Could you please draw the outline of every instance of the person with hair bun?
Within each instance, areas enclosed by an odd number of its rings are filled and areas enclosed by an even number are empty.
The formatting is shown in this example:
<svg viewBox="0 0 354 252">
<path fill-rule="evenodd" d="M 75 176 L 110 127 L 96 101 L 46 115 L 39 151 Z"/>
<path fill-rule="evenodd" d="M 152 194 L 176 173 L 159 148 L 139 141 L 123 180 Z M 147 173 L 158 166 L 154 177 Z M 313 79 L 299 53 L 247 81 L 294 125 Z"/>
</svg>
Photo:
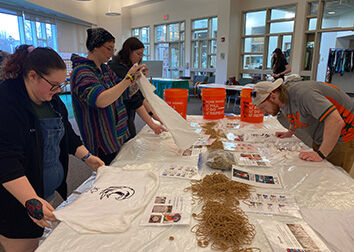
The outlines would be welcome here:
<svg viewBox="0 0 354 252">
<path fill-rule="evenodd" d="M 50 227 L 49 221 L 56 221 L 53 208 L 49 202 L 53 200 L 55 190 L 66 200 L 67 192 L 66 178 L 68 170 L 69 153 L 82 160 L 90 167 L 95 170 L 105 164 L 98 157 L 91 155 L 82 143 L 80 137 L 75 134 L 68 120 L 68 112 L 57 94 L 65 84 L 66 70 L 66 65 L 57 53 L 49 48 L 35 48 L 29 45 L 22 45 L 17 47 L 14 53 L 7 57 L 3 63 L 1 71 L 1 78 L 6 80 L 0 85 L 0 197 L 1 204 L 0 211 L 0 242 L 6 251 L 33 251 L 38 247 L 39 239 L 43 233 L 44 227 Z"/>
<path fill-rule="evenodd" d="M 71 74 L 71 89 L 74 112 L 85 146 L 93 153 L 101 158 L 106 164 L 110 164 L 116 156 L 122 146 L 129 138 L 127 111 L 123 102 L 123 97 L 126 93 L 127 88 L 137 79 L 140 77 L 140 70 L 146 66 L 133 65 L 123 78 L 119 78 L 105 63 L 114 55 L 114 48 L 115 38 L 109 32 L 102 28 L 91 28 L 87 30 L 87 37 L 86 46 L 89 52 L 86 58 L 73 54 L 71 58 L 73 66 L 73 70 Z"/>
<path fill-rule="evenodd" d="M 137 84 L 134 83 L 129 87 L 127 95 L 124 96 L 124 103 L 126 107 L 128 115 L 128 126 L 131 138 L 135 137 L 136 133 L 136 130 L 134 122 L 136 112 L 157 135 L 166 130 L 159 124 L 154 123 L 150 116 L 161 123 L 160 119 L 158 117 L 142 94 Z M 142 59 L 144 50 L 144 45 L 138 38 L 134 37 L 130 37 L 124 42 L 121 50 L 112 59 L 108 64 L 118 77 L 122 78 L 126 75 L 129 70 L 129 68 L 135 64 L 141 64 Z M 143 69 L 145 70 L 144 74 L 147 75 L 148 69 Z"/>
</svg>

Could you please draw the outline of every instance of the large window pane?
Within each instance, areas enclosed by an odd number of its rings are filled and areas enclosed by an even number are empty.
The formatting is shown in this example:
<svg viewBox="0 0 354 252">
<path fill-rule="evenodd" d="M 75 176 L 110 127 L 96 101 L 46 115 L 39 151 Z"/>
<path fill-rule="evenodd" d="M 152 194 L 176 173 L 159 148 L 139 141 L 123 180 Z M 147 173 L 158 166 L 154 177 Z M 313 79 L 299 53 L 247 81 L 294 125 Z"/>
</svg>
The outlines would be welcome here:
<svg viewBox="0 0 354 252">
<path fill-rule="evenodd" d="M 322 27 L 323 29 L 330 28 L 335 28 L 354 27 L 354 0 L 340 0 L 342 1 L 334 0 L 326 0 L 325 3 L 322 23 Z"/>
<path fill-rule="evenodd" d="M 216 40 L 211 40 L 210 43 L 210 53 L 212 54 L 216 54 L 217 50 L 217 44 Z"/>
<path fill-rule="evenodd" d="M 192 64 L 193 68 L 198 68 L 199 66 L 198 67 L 199 58 L 199 54 L 198 49 L 199 51 L 199 45 L 198 47 L 199 42 L 198 41 L 194 41 L 193 43 L 192 41 L 192 57 L 193 61 Z"/>
<path fill-rule="evenodd" d="M 212 38 L 216 38 L 217 36 L 217 18 L 212 18 L 211 21 L 211 30 L 210 28 L 211 32 L 211 36 Z"/>
<path fill-rule="evenodd" d="M 34 44 L 33 39 L 33 35 L 31 21 L 27 20 L 26 19 L 24 23 L 25 31 L 25 41 L 26 39 L 25 43 L 28 44 L 34 45 L 32 44 Z"/>
<path fill-rule="evenodd" d="M 216 55 L 210 55 L 210 68 L 216 68 Z"/>
<path fill-rule="evenodd" d="M 269 37 L 268 52 L 267 67 L 268 69 L 272 68 L 272 61 L 273 51 L 277 48 L 278 40 L 278 36 L 271 36 Z"/>
<path fill-rule="evenodd" d="M 288 6 L 276 8 L 271 10 L 271 20 L 282 19 L 291 18 L 295 17 L 296 7 L 295 5 L 291 5 L 293 6 Z"/>
<path fill-rule="evenodd" d="M 174 41 L 179 40 L 179 23 L 175 24 L 169 24 L 168 27 L 168 40 L 170 41 Z"/>
<path fill-rule="evenodd" d="M 318 10 L 319 4 L 318 2 L 311 2 L 310 5 L 310 9 L 309 14 L 312 15 L 316 15 L 318 14 Z"/>
<path fill-rule="evenodd" d="M 149 43 L 149 29 L 148 27 L 145 27 L 141 28 L 141 38 L 140 38 L 143 43 Z"/>
<path fill-rule="evenodd" d="M 19 31 L 18 20 L 17 16 L 13 15 L 6 14 L 0 13 L 0 23 L 3 24 L 7 24 L 5 25 L 1 25 L 0 28 L 0 49 L 9 53 L 13 53 L 15 49 L 15 47 L 21 44 L 20 39 Z"/>
<path fill-rule="evenodd" d="M 179 44 L 170 44 L 170 53 L 171 53 L 170 55 L 171 59 L 170 57 L 171 62 L 170 67 L 178 67 L 180 66 L 179 61 L 180 63 L 180 53 Z"/>
<path fill-rule="evenodd" d="M 266 12 L 267 11 L 260 11 L 256 12 L 252 12 L 246 13 L 245 22 L 245 35 L 262 34 L 266 33 L 265 32 Z"/>
<path fill-rule="evenodd" d="M 270 33 L 278 33 L 293 32 L 294 25 L 294 21 L 288 21 L 286 22 L 281 22 L 271 23 L 270 26 Z"/>
<path fill-rule="evenodd" d="M 38 22 L 36 22 L 37 38 L 40 39 L 46 39 L 45 28 L 45 24 Z"/>
<path fill-rule="evenodd" d="M 208 19 L 199 19 L 201 20 L 196 20 L 192 21 L 192 29 L 196 29 L 207 28 L 208 26 Z"/>
<path fill-rule="evenodd" d="M 156 26 L 155 29 L 155 41 L 157 42 L 166 41 L 166 25 L 159 25 L 161 26 Z"/>
<path fill-rule="evenodd" d="M 262 69 L 263 60 L 263 56 L 261 55 L 244 55 L 243 58 L 243 68 L 246 69 Z"/>
<path fill-rule="evenodd" d="M 312 66 L 313 54 L 314 50 L 314 46 L 315 34 L 307 34 L 306 37 L 306 44 L 305 55 L 304 70 L 311 70 Z"/>
<path fill-rule="evenodd" d="M 308 30 L 316 30 L 317 20 L 317 18 L 311 18 L 309 21 L 309 25 Z"/>
<path fill-rule="evenodd" d="M 287 36 L 283 36 L 282 45 L 282 50 L 287 61 L 289 62 L 290 58 L 291 48 L 292 36 L 290 35 L 285 35 Z"/>
<path fill-rule="evenodd" d="M 244 51 L 245 52 L 263 52 L 264 46 L 264 37 L 253 37 L 251 38 L 245 38 Z"/>
<path fill-rule="evenodd" d="M 192 38 L 195 39 L 203 39 L 208 38 L 208 30 L 197 30 L 199 31 L 194 31 L 192 34 Z"/>
<path fill-rule="evenodd" d="M 201 67 L 203 68 L 207 68 L 207 41 L 205 40 L 203 41 L 201 41 Z"/>
</svg>

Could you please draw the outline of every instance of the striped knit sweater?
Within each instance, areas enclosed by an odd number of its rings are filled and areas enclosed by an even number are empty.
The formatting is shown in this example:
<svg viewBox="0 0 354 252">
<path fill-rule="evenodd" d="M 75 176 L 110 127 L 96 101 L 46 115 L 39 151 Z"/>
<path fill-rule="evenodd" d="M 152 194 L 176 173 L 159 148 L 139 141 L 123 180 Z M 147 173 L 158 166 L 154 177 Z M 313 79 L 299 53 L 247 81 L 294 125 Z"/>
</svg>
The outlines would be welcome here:
<svg viewBox="0 0 354 252">
<path fill-rule="evenodd" d="M 82 138 L 87 149 L 95 155 L 97 155 L 100 148 L 106 155 L 119 151 L 124 142 L 129 138 L 127 123 L 127 114 L 122 95 L 113 103 L 105 108 L 97 108 L 96 101 L 99 95 L 104 91 L 112 87 L 121 81 L 108 66 L 104 64 L 101 65 L 102 72 L 92 60 L 73 54 L 71 58 L 73 65 L 73 70 L 71 74 L 71 82 L 72 102 L 75 116 Z"/>
</svg>

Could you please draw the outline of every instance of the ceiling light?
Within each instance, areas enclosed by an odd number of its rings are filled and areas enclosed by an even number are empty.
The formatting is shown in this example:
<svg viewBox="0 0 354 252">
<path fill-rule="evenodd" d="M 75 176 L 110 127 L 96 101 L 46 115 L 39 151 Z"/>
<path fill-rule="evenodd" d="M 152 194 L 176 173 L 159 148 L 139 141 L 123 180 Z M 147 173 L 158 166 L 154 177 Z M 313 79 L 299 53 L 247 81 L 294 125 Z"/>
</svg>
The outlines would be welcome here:
<svg viewBox="0 0 354 252">
<path fill-rule="evenodd" d="M 329 11 L 328 14 L 331 15 L 335 14 L 337 12 L 333 11 Z"/>
<path fill-rule="evenodd" d="M 88 1 L 92 1 L 90 0 L 76 0 L 78 1 L 82 1 L 83 2 Z"/>
<path fill-rule="evenodd" d="M 109 17 L 116 16 L 120 16 L 121 14 L 121 5 L 120 1 L 117 1 L 109 0 L 109 3 L 107 12 L 104 14 L 107 16 L 111 16 Z"/>
</svg>

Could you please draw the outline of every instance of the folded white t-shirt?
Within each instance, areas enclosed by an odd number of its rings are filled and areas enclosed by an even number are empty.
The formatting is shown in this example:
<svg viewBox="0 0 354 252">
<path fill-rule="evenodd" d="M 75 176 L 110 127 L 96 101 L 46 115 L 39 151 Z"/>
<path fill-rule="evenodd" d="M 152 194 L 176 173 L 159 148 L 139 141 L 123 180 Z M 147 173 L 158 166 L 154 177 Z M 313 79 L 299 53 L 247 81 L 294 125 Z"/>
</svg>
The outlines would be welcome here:
<svg viewBox="0 0 354 252">
<path fill-rule="evenodd" d="M 155 112 L 169 132 L 172 136 L 176 144 L 180 149 L 184 150 L 190 147 L 198 140 L 199 136 L 190 125 L 182 116 L 171 107 L 167 103 L 154 93 L 155 88 L 150 83 L 146 77 L 143 74 L 137 83 L 141 91 Z"/>
<path fill-rule="evenodd" d="M 55 217 L 64 222 L 75 230 L 80 233 L 113 233 L 126 231 L 135 217 L 142 212 L 155 193 L 159 185 L 159 176 L 149 163 L 138 166 L 126 166 L 122 169 L 105 166 L 99 168 L 95 182 L 91 189 L 83 194 L 75 201 L 61 209 L 54 212 Z"/>
</svg>

